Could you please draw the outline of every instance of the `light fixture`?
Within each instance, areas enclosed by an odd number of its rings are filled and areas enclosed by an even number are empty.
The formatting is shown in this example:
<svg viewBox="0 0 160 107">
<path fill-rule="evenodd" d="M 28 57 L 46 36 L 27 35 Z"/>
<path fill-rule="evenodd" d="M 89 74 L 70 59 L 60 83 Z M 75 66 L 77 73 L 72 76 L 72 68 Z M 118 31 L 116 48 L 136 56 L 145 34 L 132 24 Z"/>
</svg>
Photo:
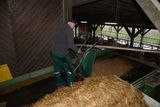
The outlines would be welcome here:
<svg viewBox="0 0 160 107">
<path fill-rule="evenodd" d="M 87 23 L 87 21 L 81 21 L 81 23 Z"/>
<path fill-rule="evenodd" d="M 105 22 L 105 24 L 110 25 L 117 25 L 117 23 L 111 22 Z"/>
</svg>

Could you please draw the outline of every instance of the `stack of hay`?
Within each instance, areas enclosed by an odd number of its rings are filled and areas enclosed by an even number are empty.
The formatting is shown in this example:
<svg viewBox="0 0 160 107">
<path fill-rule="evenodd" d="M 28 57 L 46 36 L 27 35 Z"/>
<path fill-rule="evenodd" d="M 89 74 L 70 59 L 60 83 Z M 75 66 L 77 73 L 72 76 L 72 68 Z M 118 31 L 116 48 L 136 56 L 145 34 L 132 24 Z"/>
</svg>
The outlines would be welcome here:
<svg viewBox="0 0 160 107">
<path fill-rule="evenodd" d="M 32 107 L 148 107 L 146 103 L 143 99 L 143 96 L 141 92 L 140 92 L 128 83 L 119 79 L 118 77 L 114 76 L 100 76 L 98 77 L 92 77 L 88 78 L 84 81 L 77 83 L 74 84 L 73 87 L 70 88 L 70 87 L 61 88 L 51 94 L 47 95 L 34 104 L 32 104 Z"/>
</svg>

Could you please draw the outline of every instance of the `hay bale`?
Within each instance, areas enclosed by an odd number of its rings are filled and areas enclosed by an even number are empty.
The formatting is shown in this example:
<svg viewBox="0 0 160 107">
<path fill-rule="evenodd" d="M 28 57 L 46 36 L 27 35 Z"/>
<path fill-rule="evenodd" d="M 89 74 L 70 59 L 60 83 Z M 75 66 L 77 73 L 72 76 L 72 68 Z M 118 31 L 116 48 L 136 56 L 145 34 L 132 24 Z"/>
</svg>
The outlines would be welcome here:
<svg viewBox="0 0 160 107">
<path fill-rule="evenodd" d="M 126 82 L 121 80 L 117 77 L 113 76 L 100 76 L 98 77 L 92 77 L 88 78 L 84 81 L 77 83 L 74 84 L 73 87 L 70 88 L 70 87 L 61 88 L 51 94 L 46 95 L 45 97 L 41 99 L 37 102 L 33 104 L 32 103 L 32 107 L 148 107 L 146 103 L 143 99 L 143 97 L 142 93 L 133 87 L 133 86 Z"/>
</svg>

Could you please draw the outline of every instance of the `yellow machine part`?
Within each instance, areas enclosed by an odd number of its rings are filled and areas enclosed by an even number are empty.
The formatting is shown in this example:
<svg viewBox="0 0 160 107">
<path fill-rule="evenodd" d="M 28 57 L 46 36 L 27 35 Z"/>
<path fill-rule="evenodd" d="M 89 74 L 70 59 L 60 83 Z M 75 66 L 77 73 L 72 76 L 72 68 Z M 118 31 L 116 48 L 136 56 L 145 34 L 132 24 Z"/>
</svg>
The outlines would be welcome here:
<svg viewBox="0 0 160 107">
<path fill-rule="evenodd" d="M 0 65 L 0 83 L 5 81 L 8 80 L 12 79 L 13 78 L 11 73 L 7 64 L 2 64 L 4 65 Z"/>
</svg>

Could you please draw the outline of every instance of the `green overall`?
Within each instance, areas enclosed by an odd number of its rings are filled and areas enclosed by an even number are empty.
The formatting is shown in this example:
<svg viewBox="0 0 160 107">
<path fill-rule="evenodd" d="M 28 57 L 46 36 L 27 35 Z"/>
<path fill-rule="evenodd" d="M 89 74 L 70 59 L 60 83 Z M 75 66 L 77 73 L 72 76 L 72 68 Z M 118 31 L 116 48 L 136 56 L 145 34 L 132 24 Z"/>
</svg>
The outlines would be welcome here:
<svg viewBox="0 0 160 107">
<path fill-rule="evenodd" d="M 65 83 L 62 78 L 62 71 L 64 71 L 66 73 L 67 77 L 67 86 L 72 86 L 73 79 L 72 70 L 72 63 L 70 58 L 66 53 L 60 52 L 53 52 L 52 50 L 51 54 L 52 62 L 54 66 L 54 69 L 55 79 L 57 87 L 60 87 L 65 85 Z"/>
</svg>

